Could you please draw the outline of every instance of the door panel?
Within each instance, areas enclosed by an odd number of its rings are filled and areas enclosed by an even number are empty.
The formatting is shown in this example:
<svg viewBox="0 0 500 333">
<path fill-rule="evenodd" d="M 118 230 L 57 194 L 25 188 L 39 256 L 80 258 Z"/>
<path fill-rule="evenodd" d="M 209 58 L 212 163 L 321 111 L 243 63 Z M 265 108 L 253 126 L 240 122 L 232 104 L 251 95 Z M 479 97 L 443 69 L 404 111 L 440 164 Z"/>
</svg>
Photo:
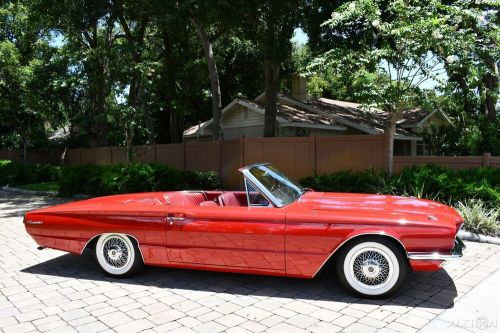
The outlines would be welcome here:
<svg viewBox="0 0 500 333">
<path fill-rule="evenodd" d="M 284 209 L 269 207 L 192 207 L 170 207 L 167 222 L 167 250 L 170 261 L 191 264 L 254 268 L 260 269 L 285 270 L 284 245 L 285 219 Z"/>
</svg>

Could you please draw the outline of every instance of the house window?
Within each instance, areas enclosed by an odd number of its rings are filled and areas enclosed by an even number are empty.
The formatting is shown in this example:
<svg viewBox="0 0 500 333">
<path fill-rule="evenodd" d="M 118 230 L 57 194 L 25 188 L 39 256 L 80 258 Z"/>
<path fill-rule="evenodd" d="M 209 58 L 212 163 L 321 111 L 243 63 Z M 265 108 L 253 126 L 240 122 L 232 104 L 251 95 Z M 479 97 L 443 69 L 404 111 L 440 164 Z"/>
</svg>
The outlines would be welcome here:
<svg viewBox="0 0 500 333">
<path fill-rule="evenodd" d="M 306 137 L 311 135 L 310 130 L 305 128 L 296 128 L 295 132 L 295 136 L 300 137 Z"/>
<path fill-rule="evenodd" d="M 249 119 L 249 111 L 246 107 L 243 111 L 243 116 L 245 121 Z"/>
<path fill-rule="evenodd" d="M 416 142 L 416 152 L 417 156 L 429 156 L 430 154 L 428 145 L 422 140 Z"/>
</svg>

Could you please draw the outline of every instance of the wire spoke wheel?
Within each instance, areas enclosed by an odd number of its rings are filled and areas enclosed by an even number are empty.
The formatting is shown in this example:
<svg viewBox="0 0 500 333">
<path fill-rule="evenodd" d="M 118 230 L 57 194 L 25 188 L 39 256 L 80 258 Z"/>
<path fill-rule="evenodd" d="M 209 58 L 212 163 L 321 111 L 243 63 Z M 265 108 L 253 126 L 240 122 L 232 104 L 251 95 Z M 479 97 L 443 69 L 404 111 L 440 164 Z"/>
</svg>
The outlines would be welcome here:
<svg viewBox="0 0 500 333">
<path fill-rule="evenodd" d="M 361 241 L 361 240 L 342 251 L 337 270 L 342 283 L 354 292 L 369 297 L 377 297 L 389 294 L 398 288 L 406 274 L 406 268 L 404 265 L 404 258 L 401 257 L 401 251 L 390 242 L 378 241 Z"/>
<path fill-rule="evenodd" d="M 360 254 L 354 259 L 353 270 L 355 278 L 360 282 L 368 286 L 377 286 L 383 284 L 387 279 L 389 275 L 390 271 L 390 267 L 389 263 L 387 259 L 382 253 L 373 250 L 369 250 Z"/>
<path fill-rule="evenodd" d="M 127 263 L 129 259 L 129 250 L 126 244 L 121 238 L 117 237 L 110 237 L 105 241 L 103 249 L 103 255 L 107 263 L 111 266 L 118 268 L 124 267 Z"/>
<path fill-rule="evenodd" d="M 102 234 L 98 240 L 95 249 L 95 256 L 100 267 L 106 274 L 119 277 L 129 275 L 141 267 L 143 263 L 138 248 L 131 240 L 128 236 L 121 234 Z"/>
</svg>

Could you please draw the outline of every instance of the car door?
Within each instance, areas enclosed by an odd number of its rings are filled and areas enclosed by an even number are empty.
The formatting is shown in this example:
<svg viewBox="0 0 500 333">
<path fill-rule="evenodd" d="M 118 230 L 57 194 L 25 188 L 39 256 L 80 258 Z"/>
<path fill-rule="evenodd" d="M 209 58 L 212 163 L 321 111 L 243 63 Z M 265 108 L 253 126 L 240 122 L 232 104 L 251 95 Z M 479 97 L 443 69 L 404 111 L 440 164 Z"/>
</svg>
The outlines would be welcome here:
<svg viewBox="0 0 500 333">
<path fill-rule="evenodd" d="M 210 206 L 206 207 L 198 206 L 171 206 L 168 212 L 166 230 L 166 236 L 168 257 L 170 262 L 191 265 L 243 268 L 280 272 L 284 272 L 285 268 L 284 238 L 285 228 L 285 214 L 282 208 L 255 206 Z"/>
</svg>

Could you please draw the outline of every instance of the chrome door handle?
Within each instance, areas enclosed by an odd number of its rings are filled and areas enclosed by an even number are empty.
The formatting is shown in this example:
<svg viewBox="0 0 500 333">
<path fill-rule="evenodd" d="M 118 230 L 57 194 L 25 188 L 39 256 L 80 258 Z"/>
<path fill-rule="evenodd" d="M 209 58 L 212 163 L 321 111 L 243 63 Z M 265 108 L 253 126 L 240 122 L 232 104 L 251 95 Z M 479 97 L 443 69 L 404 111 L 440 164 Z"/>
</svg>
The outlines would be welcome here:
<svg viewBox="0 0 500 333">
<path fill-rule="evenodd" d="M 184 221 L 185 219 L 184 217 L 170 216 L 169 215 L 166 219 L 168 223 L 170 226 L 174 225 L 174 222 L 177 221 Z"/>
</svg>

